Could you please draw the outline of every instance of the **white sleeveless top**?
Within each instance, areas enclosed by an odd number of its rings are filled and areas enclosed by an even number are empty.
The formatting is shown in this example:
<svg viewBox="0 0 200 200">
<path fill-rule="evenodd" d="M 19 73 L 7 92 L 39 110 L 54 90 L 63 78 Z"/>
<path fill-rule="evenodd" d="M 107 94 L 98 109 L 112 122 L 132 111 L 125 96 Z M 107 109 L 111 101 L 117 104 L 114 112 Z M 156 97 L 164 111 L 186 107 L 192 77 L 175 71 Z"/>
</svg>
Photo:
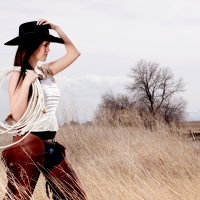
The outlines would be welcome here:
<svg viewBox="0 0 200 200">
<path fill-rule="evenodd" d="M 48 77 L 44 80 L 42 80 L 40 81 L 44 96 L 44 104 L 46 108 L 46 113 L 42 115 L 42 117 L 39 122 L 37 126 L 32 130 L 32 132 L 49 131 L 56 131 L 59 129 L 56 116 L 56 109 L 59 102 L 60 96 L 60 92 L 56 84 L 47 76 Z M 23 135 L 24 133 L 29 131 L 34 126 L 34 122 L 30 125 L 25 126 L 20 133 L 20 135 Z"/>
</svg>

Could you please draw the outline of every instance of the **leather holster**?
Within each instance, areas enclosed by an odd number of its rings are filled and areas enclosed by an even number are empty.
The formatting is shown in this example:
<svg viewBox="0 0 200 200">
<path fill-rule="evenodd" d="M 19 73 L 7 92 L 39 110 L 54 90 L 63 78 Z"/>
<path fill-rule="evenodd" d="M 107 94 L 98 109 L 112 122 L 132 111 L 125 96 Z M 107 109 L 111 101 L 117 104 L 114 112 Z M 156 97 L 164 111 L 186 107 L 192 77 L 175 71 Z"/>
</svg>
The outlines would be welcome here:
<svg viewBox="0 0 200 200">
<path fill-rule="evenodd" d="M 53 193 L 52 198 L 53 196 L 53 200 L 69 199 L 70 200 L 87 200 L 87 198 L 86 194 L 83 189 L 83 187 L 76 173 L 68 159 L 67 160 L 65 149 L 61 144 L 57 143 L 56 144 L 57 151 L 62 153 L 63 157 L 63 159 L 61 163 L 54 167 L 51 171 L 45 172 L 44 173 L 45 176 L 51 192 Z"/>
</svg>

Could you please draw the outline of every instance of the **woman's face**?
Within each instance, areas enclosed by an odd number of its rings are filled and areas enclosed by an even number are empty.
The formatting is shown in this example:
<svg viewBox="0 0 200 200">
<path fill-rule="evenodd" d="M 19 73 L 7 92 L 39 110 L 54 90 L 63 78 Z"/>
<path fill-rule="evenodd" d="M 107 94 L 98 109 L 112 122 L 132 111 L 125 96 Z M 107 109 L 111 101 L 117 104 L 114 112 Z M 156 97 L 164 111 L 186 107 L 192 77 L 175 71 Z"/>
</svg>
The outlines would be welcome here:
<svg viewBox="0 0 200 200">
<path fill-rule="evenodd" d="M 39 61 L 44 61 L 42 62 L 46 61 L 47 56 L 49 51 L 50 51 L 49 47 L 50 43 L 49 41 L 43 41 L 36 51 L 33 51 L 35 52 L 31 55 L 33 56 Z"/>
</svg>

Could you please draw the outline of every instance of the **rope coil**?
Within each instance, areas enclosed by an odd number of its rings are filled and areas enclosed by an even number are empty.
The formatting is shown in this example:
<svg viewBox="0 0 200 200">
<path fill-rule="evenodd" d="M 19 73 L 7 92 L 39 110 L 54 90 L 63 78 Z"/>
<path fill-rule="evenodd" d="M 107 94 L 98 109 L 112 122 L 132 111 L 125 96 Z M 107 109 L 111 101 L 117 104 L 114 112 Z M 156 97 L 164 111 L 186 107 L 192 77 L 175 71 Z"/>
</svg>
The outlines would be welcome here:
<svg viewBox="0 0 200 200">
<path fill-rule="evenodd" d="M 4 146 L 0 146 L 0 149 L 9 147 L 16 144 L 20 142 L 26 137 L 27 137 L 32 130 L 37 126 L 44 112 L 45 113 L 46 113 L 46 109 L 44 103 L 44 97 L 42 89 L 40 83 L 38 79 L 36 79 L 36 80 L 32 85 L 32 95 L 30 99 L 26 110 L 20 120 L 18 121 L 13 125 L 9 125 L 4 123 L 0 121 L 0 134 L 2 134 L 7 133 L 11 135 L 15 135 L 17 131 L 19 133 L 20 133 L 22 129 L 28 125 L 32 124 L 34 121 L 34 125 L 29 131 L 26 135 L 16 142 L 13 143 L 9 145 Z M 8 68 L 0 69 L 0 71 L 4 71 L 0 74 L 0 89 L 2 85 L 2 84 L 7 76 L 13 71 L 15 70 L 20 71 L 22 67 L 10 67 L 12 68 Z"/>
</svg>

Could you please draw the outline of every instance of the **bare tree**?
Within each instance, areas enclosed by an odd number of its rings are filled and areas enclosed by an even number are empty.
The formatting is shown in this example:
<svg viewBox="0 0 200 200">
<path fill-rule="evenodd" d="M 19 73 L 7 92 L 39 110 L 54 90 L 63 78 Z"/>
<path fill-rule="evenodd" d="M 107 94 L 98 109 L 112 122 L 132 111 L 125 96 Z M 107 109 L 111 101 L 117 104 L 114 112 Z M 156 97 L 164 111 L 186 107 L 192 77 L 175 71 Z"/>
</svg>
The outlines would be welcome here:
<svg viewBox="0 0 200 200">
<path fill-rule="evenodd" d="M 119 94 L 115 96 L 112 92 L 113 91 L 108 91 L 110 92 L 105 92 L 101 97 L 101 103 L 99 104 L 97 109 L 95 113 L 95 119 L 97 122 L 104 123 L 106 120 L 106 123 L 111 124 L 121 123 L 123 121 L 122 118 L 123 118 L 122 113 L 128 111 L 126 110 L 131 110 L 134 106 L 134 102 L 125 94 Z"/>
<path fill-rule="evenodd" d="M 132 93 L 134 101 L 136 101 L 138 106 L 149 112 L 154 116 L 163 116 L 166 121 L 169 122 L 173 119 L 175 114 L 180 115 L 179 118 L 183 116 L 186 104 L 185 100 L 177 101 L 175 102 L 173 101 L 177 94 L 184 91 L 185 84 L 181 78 L 178 80 L 174 80 L 174 76 L 169 68 L 160 68 L 159 63 L 153 62 L 148 62 L 144 60 L 140 60 L 136 65 L 136 66 L 131 69 L 130 77 L 132 78 L 133 82 L 127 86 L 128 91 Z"/>
<path fill-rule="evenodd" d="M 187 104 L 186 100 L 180 97 L 178 98 L 168 99 L 168 101 L 165 101 L 162 107 L 161 108 L 161 116 L 163 117 L 164 121 L 168 123 L 169 125 L 172 122 L 176 123 L 174 124 L 179 124 L 179 122 L 185 120 L 185 109 Z"/>
<path fill-rule="evenodd" d="M 132 107 L 134 104 L 126 94 L 119 94 L 115 96 L 112 91 L 108 91 L 110 92 L 106 92 L 101 96 L 102 102 L 99 106 L 99 109 L 103 108 L 104 109 L 108 109 L 113 111 L 122 110 L 128 109 Z"/>
</svg>

